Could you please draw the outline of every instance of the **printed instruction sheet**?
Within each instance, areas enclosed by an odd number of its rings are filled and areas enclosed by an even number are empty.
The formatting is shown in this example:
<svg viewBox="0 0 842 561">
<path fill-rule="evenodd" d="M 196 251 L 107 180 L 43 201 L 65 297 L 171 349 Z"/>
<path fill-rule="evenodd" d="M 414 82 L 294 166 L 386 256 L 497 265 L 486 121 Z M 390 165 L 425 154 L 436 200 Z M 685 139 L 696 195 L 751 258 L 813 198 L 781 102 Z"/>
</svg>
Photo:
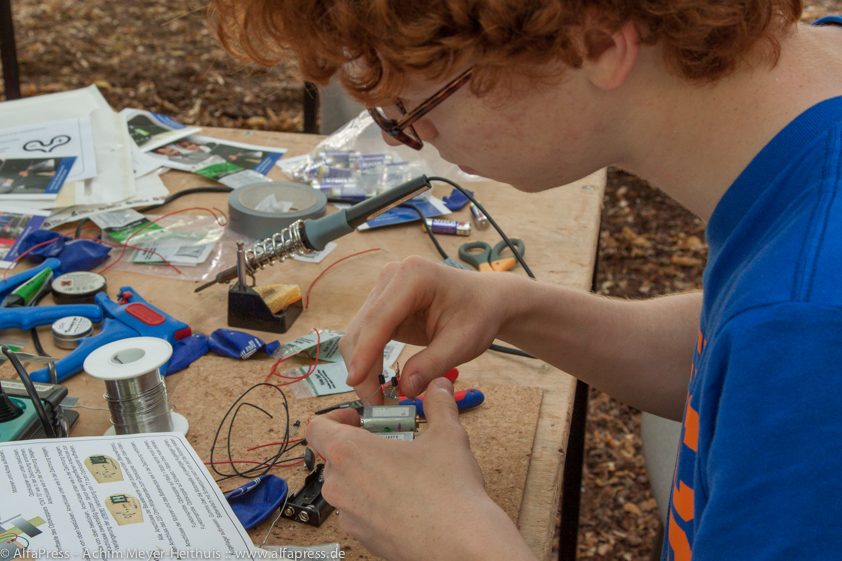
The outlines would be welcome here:
<svg viewBox="0 0 842 561">
<path fill-rule="evenodd" d="M 175 432 L 131 435 L 0 442 L 0 560 L 28 557 L 52 559 L 251 559 L 255 553 L 254 546 L 200 459 L 183 435 Z"/>
</svg>

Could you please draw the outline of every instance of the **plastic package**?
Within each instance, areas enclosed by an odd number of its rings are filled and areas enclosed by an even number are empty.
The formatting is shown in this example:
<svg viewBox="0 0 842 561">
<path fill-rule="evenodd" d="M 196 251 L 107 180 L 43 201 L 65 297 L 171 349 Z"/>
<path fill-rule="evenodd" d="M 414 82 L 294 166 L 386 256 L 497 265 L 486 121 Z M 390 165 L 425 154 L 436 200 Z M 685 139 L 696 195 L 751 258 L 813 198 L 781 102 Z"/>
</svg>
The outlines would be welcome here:
<svg viewBox="0 0 842 561">
<path fill-rule="evenodd" d="M 392 147 L 386 144 L 381 135 L 380 129 L 365 111 L 335 133 L 321 142 L 306 158 L 302 158 L 294 167 L 285 168 L 295 179 L 320 190 L 330 198 L 346 198 L 361 199 L 373 196 L 421 175 L 440 175 L 452 177 L 461 182 L 482 180 L 481 177 L 465 174 L 457 166 L 444 161 L 433 146 L 426 144 L 420 152 L 405 146 Z"/>
<path fill-rule="evenodd" d="M 250 240 L 221 225 L 211 215 L 197 215 L 177 214 L 162 218 L 157 224 L 163 229 L 144 236 L 145 231 L 130 239 L 127 244 L 137 247 L 143 246 L 165 255 L 178 270 L 166 265 L 152 254 L 127 248 L 124 256 L 111 268 L 145 274 L 202 282 L 209 281 L 218 273 L 236 263 L 236 241 L 243 241 L 249 244 Z M 121 249 L 115 247 L 111 252 L 112 260 L 120 257 Z M 174 261 L 170 259 L 174 251 L 177 257 Z M 186 263 L 178 259 L 187 259 Z M 157 218 L 150 215 L 151 220 Z"/>
</svg>

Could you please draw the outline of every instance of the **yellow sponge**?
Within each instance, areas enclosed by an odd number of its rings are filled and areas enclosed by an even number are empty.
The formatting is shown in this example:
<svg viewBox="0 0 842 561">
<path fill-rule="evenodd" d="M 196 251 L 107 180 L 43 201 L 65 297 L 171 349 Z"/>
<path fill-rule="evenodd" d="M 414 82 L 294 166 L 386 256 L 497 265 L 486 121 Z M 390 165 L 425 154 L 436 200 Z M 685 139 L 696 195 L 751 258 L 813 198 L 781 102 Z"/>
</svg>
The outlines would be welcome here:
<svg viewBox="0 0 842 561">
<path fill-rule="evenodd" d="M 252 287 L 261 297 L 273 314 L 276 313 L 285 307 L 301 299 L 302 295 L 298 285 L 293 285 L 277 284 L 275 285 L 256 286 Z"/>
</svg>

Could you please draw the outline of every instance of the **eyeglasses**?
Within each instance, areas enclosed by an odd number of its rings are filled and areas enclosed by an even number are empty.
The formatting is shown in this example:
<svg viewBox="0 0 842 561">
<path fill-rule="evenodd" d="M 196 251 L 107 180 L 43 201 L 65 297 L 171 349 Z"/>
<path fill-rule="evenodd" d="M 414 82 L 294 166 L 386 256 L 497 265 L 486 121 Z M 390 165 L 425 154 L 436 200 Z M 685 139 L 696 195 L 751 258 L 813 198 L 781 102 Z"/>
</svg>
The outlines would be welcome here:
<svg viewBox="0 0 842 561">
<path fill-rule="evenodd" d="M 368 108 L 369 113 L 375 122 L 385 133 L 406 145 L 416 150 L 420 150 L 423 146 L 423 142 L 420 138 L 412 125 L 450 96 L 470 80 L 472 68 L 469 68 L 437 92 L 408 113 L 400 101 L 396 101 L 395 105 L 402 116 L 397 120 L 387 117 L 380 108 Z"/>
</svg>

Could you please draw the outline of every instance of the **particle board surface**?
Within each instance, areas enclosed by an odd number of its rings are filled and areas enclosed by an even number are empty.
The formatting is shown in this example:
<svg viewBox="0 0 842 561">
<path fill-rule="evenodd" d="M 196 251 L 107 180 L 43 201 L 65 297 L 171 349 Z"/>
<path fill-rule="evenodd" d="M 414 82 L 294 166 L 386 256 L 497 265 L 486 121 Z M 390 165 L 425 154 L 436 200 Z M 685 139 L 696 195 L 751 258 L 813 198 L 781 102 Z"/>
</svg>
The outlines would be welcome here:
<svg viewBox="0 0 842 561">
<path fill-rule="evenodd" d="M 241 402 L 251 404 L 240 407 L 232 428 L 230 421 L 234 412 L 223 422 L 224 417 L 242 394 L 265 379 L 273 361 L 266 359 L 238 360 L 207 356 L 190 367 L 183 375 L 176 390 L 169 396 L 170 405 L 187 418 L 192 428 L 187 437 L 203 461 L 210 462 L 213 447 L 213 462 L 242 461 L 264 461 L 277 453 L 280 446 L 270 446 L 248 451 L 252 447 L 282 441 L 287 421 L 284 397 L 288 408 L 290 425 L 298 419 L 302 425 L 293 439 L 303 438 L 306 424 L 316 410 L 358 397 L 352 393 L 298 400 L 287 387 L 282 394 L 276 388 L 260 385 L 251 390 Z M 486 400 L 478 408 L 461 413 L 460 418 L 470 438 L 471 448 L 483 472 L 488 495 L 517 523 L 523 496 L 543 393 L 539 388 L 511 385 L 487 384 L 466 384 L 457 379 L 456 389 L 477 388 L 483 392 Z M 266 543 L 278 545 L 310 545 L 336 542 L 353 558 L 378 559 L 342 530 L 334 511 L 320 529 L 281 518 L 275 525 Z M 290 467 L 274 467 L 270 472 L 286 480 L 293 492 L 301 488 L 307 471 L 302 462 Z M 261 544 L 275 516 L 249 531 L 256 544 Z M 303 447 L 297 446 L 277 462 L 290 465 L 303 456 Z M 229 491 L 247 482 L 248 478 L 234 477 L 219 482 L 223 491 Z M 233 473 L 232 465 L 221 463 L 216 466 L 218 471 L 227 474 Z M 214 445 L 214 438 L 221 423 L 222 428 Z M 407 508 L 397 500 L 394 508 Z M 243 470 L 250 464 L 237 464 Z M 216 479 L 223 477 L 211 471 Z"/>
</svg>

